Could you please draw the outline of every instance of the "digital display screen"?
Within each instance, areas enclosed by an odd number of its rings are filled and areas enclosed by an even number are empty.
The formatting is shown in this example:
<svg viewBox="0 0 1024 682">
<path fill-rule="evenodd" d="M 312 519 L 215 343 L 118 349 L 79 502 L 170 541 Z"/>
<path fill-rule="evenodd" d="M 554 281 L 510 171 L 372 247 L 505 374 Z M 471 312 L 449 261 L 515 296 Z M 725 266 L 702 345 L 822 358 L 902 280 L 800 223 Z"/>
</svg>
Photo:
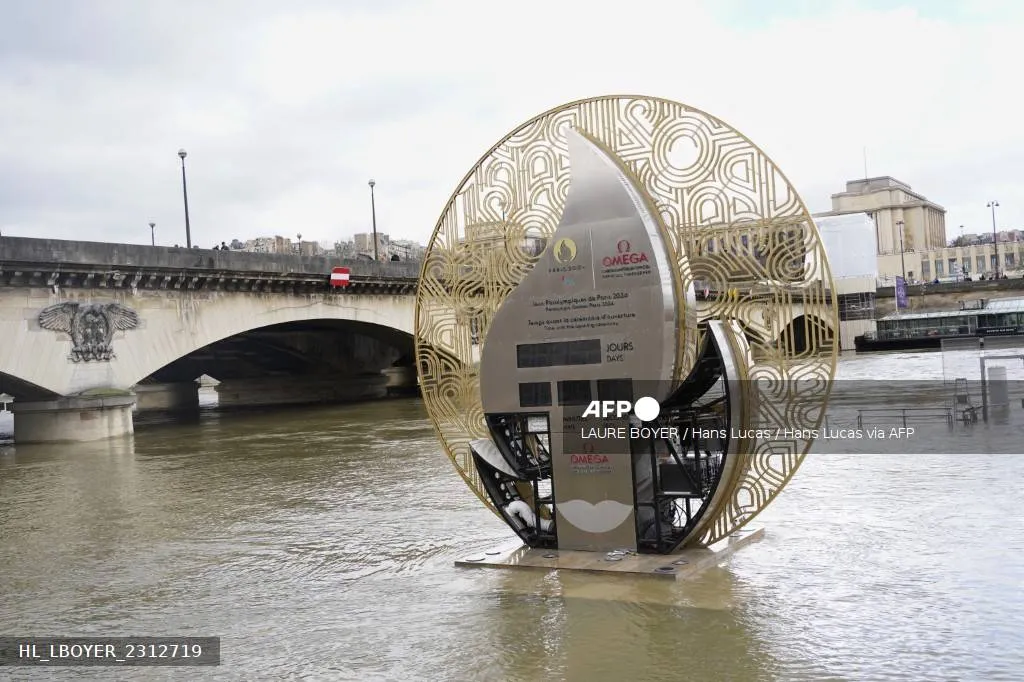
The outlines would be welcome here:
<svg viewBox="0 0 1024 682">
<path fill-rule="evenodd" d="M 601 341 L 597 339 L 529 344 L 517 344 L 517 365 L 518 369 L 601 364 Z"/>
<path fill-rule="evenodd" d="M 633 401 L 633 383 L 632 379 L 598 379 L 597 384 L 598 400 L 603 401 Z"/>
<path fill-rule="evenodd" d="M 519 403 L 521 407 L 538 407 L 551 406 L 552 402 L 552 397 L 551 384 L 548 382 L 540 382 L 536 383 L 519 383 Z"/>
<path fill-rule="evenodd" d="M 586 380 L 558 381 L 558 403 L 562 406 L 571 406 L 586 405 L 592 401 L 590 380 Z"/>
</svg>

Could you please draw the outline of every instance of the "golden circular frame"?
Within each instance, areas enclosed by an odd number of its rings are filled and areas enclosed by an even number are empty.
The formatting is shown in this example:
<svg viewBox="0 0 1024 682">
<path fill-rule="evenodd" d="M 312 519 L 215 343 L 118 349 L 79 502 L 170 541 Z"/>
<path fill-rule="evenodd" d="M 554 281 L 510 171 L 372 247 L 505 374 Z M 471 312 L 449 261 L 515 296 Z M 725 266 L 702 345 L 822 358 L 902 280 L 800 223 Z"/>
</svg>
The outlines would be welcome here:
<svg viewBox="0 0 1024 682">
<path fill-rule="evenodd" d="M 563 126 L 576 126 L 609 148 L 647 194 L 668 233 L 663 235 L 681 291 L 694 290 L 696 303 L 680 302 L 678 381 L 692 368 L 700 341 L 699 320 L 736 319 L 749 340 L 750 364 L 744 374 L 755 394 L 742 427 L 791 428 L 798 436 L 791 439 L 759 438 L 748 441 L 737 465 L 687 543 L 712 544 L 744 526 L 773 500 L 796 472 L 813 443 L 813 437 L 798 437 L 821 427 L 837 362 L 839 322 L 832 278 L 821 237 L 803 201 L 776 165 L 754 143 L 726 123 L 698 109 L 666 99 L 636 95 L 608 95 L 563 104 L 523 123 L 487 151 L 459 183 L 439 218 L 424 257 L 415 306 L 415 353 L 423 400 L 445 450 L 460 475 L 486 506 L 495 511 L 476 475 L 468 443 L 487 434 L 479 393 L 479 356 L 493 315 L 539 259 L 559 222 L 570 182 L 569 161 Z"/>
</svg>

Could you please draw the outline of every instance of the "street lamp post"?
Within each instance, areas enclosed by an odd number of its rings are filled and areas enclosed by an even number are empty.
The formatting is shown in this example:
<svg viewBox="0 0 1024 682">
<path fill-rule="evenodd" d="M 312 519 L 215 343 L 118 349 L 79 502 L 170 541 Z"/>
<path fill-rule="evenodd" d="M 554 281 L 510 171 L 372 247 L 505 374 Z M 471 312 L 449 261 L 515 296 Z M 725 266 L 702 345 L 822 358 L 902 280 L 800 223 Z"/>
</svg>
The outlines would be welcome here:
<svg viewBox="0 0 1024 682">
<path fill-rule="evenodd" d="M 986 205 L 991 209 L 992 219 L 993 243 L 995 263 L 994 270 L 996 280 L 999 276 L 999 261 L 998 242 L 996 225 L 995 208 L 999 206 L 998 201 L 992 200 Z"/>
<path fill-rule="evenodd" d="M 371 179 L 367 182 L 371 191 L 371 204 L 372 224 L 373 236 L 374 258 L 375 261 L 379 261 L 377 233 L 375 211 L 375 198 L 374 193 L 375 181 Z"/>
<path fill-rule="evenodd" d="M 149 226 L 151 229 L 151 245 L 155 247 L 155 223 L 150 221 Z"/>
<path fill-rule="evenodd" d="M 191 249 L 190 225 L 188 204 L 187 197 L 187 188 L 185 166 L 185 160 L 187 153 L 185 149 L 180 149 L 177 154 L 181 160 L 182 174 L 183 192 L 185 216 L 186 238 L 186 247 Z"/>
<path fill-rule="evenodd" d="M 899 230 L 900 252 L 903 278 L 906 286 L 906 274 L 903 239 L 903 233 L 904 221 L 900 220 L 895 223 Z"/>
</svg>

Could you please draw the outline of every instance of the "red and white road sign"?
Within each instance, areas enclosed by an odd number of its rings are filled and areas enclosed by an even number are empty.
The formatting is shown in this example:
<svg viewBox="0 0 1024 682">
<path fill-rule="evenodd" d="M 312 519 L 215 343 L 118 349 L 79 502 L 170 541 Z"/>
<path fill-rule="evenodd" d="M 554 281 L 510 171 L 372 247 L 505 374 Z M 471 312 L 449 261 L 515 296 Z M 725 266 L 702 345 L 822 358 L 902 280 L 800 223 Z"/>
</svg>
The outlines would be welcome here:
<svg viewBox="0 0 1024 682">
<path fill-rule="evenodd" d="M 350 283 L 350 269 L 347 267 L 336 267 L 332 269 L 330 277 L 330 285 L 333 287 L 347 287 Z"/>
</svg>

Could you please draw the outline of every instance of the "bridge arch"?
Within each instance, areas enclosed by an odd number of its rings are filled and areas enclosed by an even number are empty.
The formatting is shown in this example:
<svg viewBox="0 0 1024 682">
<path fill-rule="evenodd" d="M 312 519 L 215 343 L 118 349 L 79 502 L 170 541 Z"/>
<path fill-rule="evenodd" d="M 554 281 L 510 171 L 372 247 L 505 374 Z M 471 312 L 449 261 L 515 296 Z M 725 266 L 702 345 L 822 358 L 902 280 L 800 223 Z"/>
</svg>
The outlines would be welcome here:
<svg viewBox="0 0 1024 682">
<path fill-rule="evenodd" d="M 118 387 L 130 387 L 173 365 L 183 368 L 183 359 L 193 357 L 205 349 L 221 349 L 233 339 L 255 344 L 260 335 L 292 336 L 323 337 L 345 333 L 389 341 L 401 345 L 402 338 L 412 339 L 412 296 L 357 296 L 340 298 L 317 295 L 298 297 L 241 295 L 221 297 L 193 306 L 183 305 L 171 315 L 164 313 L 145 341 L 131 338 L 132 331 L 125 334 L 124 366 Z M 324 355 L 328 349 L 321 344 L 308 344 L 306 352 Z"/>
<path fill-rule="evenodd" d="M 800 314 L 784 327 L 779 338 L 779 343 L 797 356 L 803 355 L 809 351 L 829 346 L 836 342 L 835 331 L 828 322 L 812 314 Z"/>
<path fill-rule="evenodd" d="M 218 381 L 216 389 L 221 407 L 344 401 L 383 397 L 391 388 L 405 390 L 415 387 L 415 371 L 412 365 L 413 337 L 402 330 L 367 322 L 327 318 L 278 323 L 249 329 L 220 339 L 191 351 L 137 380 L 138 409 L 190 409 L 198 407 L 196 379 L 205 375 Z"/>
<path fill-rule="evenodd" d="M 735 319 L 743 334 L 748 343 L 754 346 L 760 346 L 769 343 L 771 337 L 756 325 L 750 324 L 747 320 L 739 319 Z"/>
<path fill-rule="evenodd" d="M 388 367 L 407 358 L 412 359 L 413 337 L 405 331 L 372 323 L 337 318 L 321 318 L 294 321 L 255 327 L 223 337 L 189 352 L 137 379 L 136 383 L 147 381 L 183 381 L 206 375 L 221 380 L 257 374 L 262 370 L 269 374 L 291 373 L 301 374 L 334 370 L 358 373 L 373 366 L 376 353 Z"/>
<path fill-rule="evenodd" d="M 313 294 L 303 295 L 259 294 L 236 292 L 140 291 L 135 294 L 119 291 L 105 295 L 101 292 L 89 291 L 70 297 L 52 295 L 27 312 L 25 321 L 0 351 L 0 371 L 53 394 L 69 396 L 97 388 L 127 390 L 163 369 L 199 350 L 258 329 L 275 328 L 285 325 L 351 323 L 351 329 L 370 334 L 395 334 L 394 339 L 412 338 L 414 296 L 379 294 L 351 295 Z M 115 303 L 134 311 L 139 320 L 135 328 L 117 331 L 109 344 L 114 356 L 106 361 L 74 361 L 70 358 L 73 342 L 68 334 L 41 327 L 38 321 L 40 310 L 66 300 L 83 303 Z"/>
<path fill-rule="evenodd" d="M 12 397 L 17 401 L 41 401 L 58 399 L 60 395 L 46 388 L 25 380 L 13 374 L 0 372 L 0 394 L 6 394 Z"/>
</svg>

